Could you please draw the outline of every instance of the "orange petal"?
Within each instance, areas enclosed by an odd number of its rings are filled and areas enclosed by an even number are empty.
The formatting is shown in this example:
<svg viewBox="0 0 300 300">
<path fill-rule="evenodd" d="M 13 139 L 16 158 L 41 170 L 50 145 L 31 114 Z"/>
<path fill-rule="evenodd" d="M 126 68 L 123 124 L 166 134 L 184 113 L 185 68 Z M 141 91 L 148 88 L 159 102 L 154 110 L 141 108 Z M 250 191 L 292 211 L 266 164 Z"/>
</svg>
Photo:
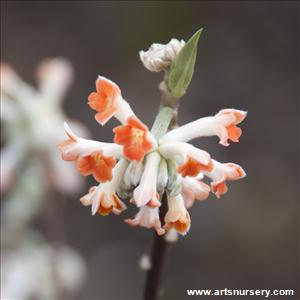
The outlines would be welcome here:
<svg viewBox="0 0 300 300">
<path fill-rule="evenodd" d="M 242 167 L 236 164 L 232 163 L 227 163 L 226 165 L 232 168 L 234 168 L 235 172 L 234 174 L 227 174 L 227 179 L 232 180 L 237 180 L 242 178 L 246 176 L 246 174 L 244 170 L 243 171 Z"/>
<path fill-rule="evenodd" d="M 116 162 L 116 160 L 112 157 L 102 155 L 102 158 L 106 165 L 109 167 L 113 168 L 115 166 Z"/>
<path fill-rule="evenodd" d="M 85 157 L 79 157 L 77 161 L 77 169 L 83 176 L 87 176 L 92 174 L 95 167 L 95 161 L 93 157 L 91 156 L 87 156 Z"/>
<path fill-rule="evenodd" d="M 109 202 L 107 197 L 103 192 L 100 196 L 100 204 L 98 209 L 98 213 L 103 216 L 107 216 L 113 209 L 113 205 Z"/>
<path fill-rule="evenodd" d="M 132 145 L 128 146 L 125 146 L 124 149 L 124 154 L 129 160 L 133 160 L 140 161 L 144 158 L 145 152 L 140 145 Z"/>
<path fill-rule="evenodd" d="M 88 97 L 88 105 L 93 109 L 97 111 L 101 111 L 102 106 L 101 99 L 100 95 L 94 92 L 92 92 Z"/>
<path fill-rule="evenodd" d="M 75 142 L 71 140 L 67 140 L 59 144 L 58 147 L 62 153 L 62 159 L 66 161 L 75 161 L 78 157 L 78 155 L 71 154 L 67 154 L 66 152 L 69 147 Z"/>
<path fill-rule="evenodd" d="M 97 166 L 93 171 L 93 175 L 96 181 L 97 180 L 99 182 L 106 182 L 111 180 L 112 178 L 112 168 L 109 167 L 104 164 L 101 166 Z"/>
<path fill-rule="evenodd" d="M 108 207 L 104 207 L 100 204 L 98 211 L 99 214 L 103 216 L 106 216 L 110 214 L 113 209 L 113 206 Z"/>
<path fill-rule="evenodd" d="M 114 134 L 115 132 L 114 142 L 118 144 L 123 145 L 130 144 L 131 136 L 131 127 L 127 125 L 123 125 L 125 126 L 118 126 L 113 129 Z"/>
<path fill-rule="evenodd" d="M 101 77 L 97 79 L 96 84 L 96 89 L 98 93 L 103 93 L 107 96 L 111 96 L 115 97 L 117 93 L 121 93 L 121 92 L 118 86 L 114 83 L 106 78 L 102 77 Z"/>
<path fill-rule="evenodd" d="M 225 181 L 223 181 L 217 184 L 212 184 L 211 186 L 212 192 L 216 194 L 218 198 L 222 195 L 226 193 L 228 190 L 228 188 Z"/>
<path fill-rule="evenodd" d="M 242 130 L 238 127 L 234 125 L 231 125 L 226 128 L 227 130 L 229 139 L 234 142 L 238 142 L 240 137 L 242 133 Z"/>
<path fill-rule="evenodd" d="M 247 116 L 247 112 L 239 110 L 233 109 L 223 109 L 217 114 L 220 115 L 224 115 L 233 114 L 235 118 L 235 120 L 233 124 L 237 125 L 238 124 L 242 122 L 246 117 Z"/>
<path fill-rule="evenodd" d="M 95 179 L 99 182 L 103 182 L 110 181 L 112 178 L 112 170 L 116 163 L 115 159 L 111 157 L 106 157 L 102 156 L 99 160 L 103 160 L 100 162 L 97 163 L 93 173 Z"/>
<path fill-rule="evenodd" d="M 133 116 L 131 117 L 127 120 L 127 124 L 132 127 L 139 129 L 145 132 L 148 131 L 148 127 L 142 123 L 139 119 Z"/>
<path fill-rule="evenodd" d="M 184 223 L 180 221 L 175 221 L 177 222 L 173 223 L 173 227 L 177 230 L 176 231 L 182 234 L 186 233 L 186 231 L 187 231 L 189 227 L 189 223 Z"/>
<path fill-rule="evenodd" d="M 152 207 L 150 208 L 155 208 L 161 206 L 161 202 L 157 199 L 159 199 L 159 195 L 160 194 L 156 193 L 156 198 L 150 200 L 147 204 L 147 206 Z"/>
<path fill-rule="evenodd" d="M 152 146 L 152 142 L 149 140 L 148 140 L 146 136 L 145 136 L 143 140 L 143 145 L 142 145 L 145 152 L 147 152 L 151 150 L 153 145 Z"/>
<path fill-rule="evenodd" d="M 114 194 L 113 193 L 113 197 L 115 202 L 115 208 L 118 210 L 122 210 L 124 209 L 124 205 L 123 207 L 122 203 L 118 197 Z"/>
<path fill-rule="evenodd" d="M 105 110 L 101 109 L 102 111 L 98 113 L 95 115 L 95 119 L 101 124 L 105 123 L 117 110 L 117 108 L 116 107 L 112 107 L 110 108 Z"/>
<path fill-rule="evenodd" d="M 193 159 L 189 157 L 188 161 L 177 168 L 177 171 L 184 177 L 188 176 L 193 177 L 197 176 L 201 171 L 208 171 L 208 172 L 212 170 L 212 163 L 211 161 L 208 165 L 204 165 Z"/>
<path fill-rule="evenodd" d="M 190 216 L 187 210 L 185 216 L 181 216 L 183 217 L 178 216 L 179 218 L 175 218 L 174 220 L 171 216 L 170 221 L 166 222 L 165 226 L 164 227 L 168 229 L 173 228 L 175 228 L 177 232 L 181 233 L 182 234 L 186 234 L 190 227 Z M 174 216 L 176 216 L 175 214 Z"/>
</svg>

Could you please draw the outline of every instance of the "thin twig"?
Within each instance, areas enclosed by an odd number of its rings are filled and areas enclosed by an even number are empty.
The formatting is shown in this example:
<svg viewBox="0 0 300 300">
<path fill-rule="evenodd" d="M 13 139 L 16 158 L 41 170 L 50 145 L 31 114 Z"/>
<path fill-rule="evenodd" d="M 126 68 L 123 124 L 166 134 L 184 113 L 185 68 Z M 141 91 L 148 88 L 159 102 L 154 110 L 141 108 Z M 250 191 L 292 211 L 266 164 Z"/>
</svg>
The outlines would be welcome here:
<svg viewBox="0 0 300 300">
<path fill-rule="evenodd" d="M 162 278 L 164 270 L 166 263 L 166 259 L 170 250 L 171 243 L 167 242 L 163 236 L 159 236 L 155 234 L 152 247 L 151 258 L 151 262 L 152 266 L 151 269 L 147 271 L 145 288 L 144 291 L 144 300 L 153 300 L 158 299 L 161 293 L 161 286 Z M 160 213 L 161 222 L 164 217 L 167 210 L 167 196 L 165 192 L 162 201 L 162 205 Z"/>
</svg>

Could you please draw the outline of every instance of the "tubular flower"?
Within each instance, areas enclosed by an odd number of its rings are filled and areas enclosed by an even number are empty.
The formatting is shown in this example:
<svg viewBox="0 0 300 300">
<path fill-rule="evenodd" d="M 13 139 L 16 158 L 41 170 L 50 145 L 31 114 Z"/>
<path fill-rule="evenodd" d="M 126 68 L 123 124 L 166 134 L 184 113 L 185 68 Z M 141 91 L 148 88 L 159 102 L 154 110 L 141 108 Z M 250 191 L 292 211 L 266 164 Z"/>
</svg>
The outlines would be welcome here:
<svg viewBox="0 0 300 300">
<path fill-rule="evenodd" d="M 118 197 L 115 192 L 111 190 L 110 184 L 99 184 L 98 187 L 94 186 L 90 188 L 89 192 L 80 199 L 81 203 L 86 206 L 88 205 L 92 205 L 92 213 L 94 216 L 97 212 L 104 217 L 112 212 L 118 214 L 122 212 L 126 207 L 122 201 Z"/>
<path fill-rule="evenodd" d="M 199 149 L 187 143 L 179 142 L 166 142 L 159 147 L 159 152 L 160 150 L 161 155 L 168 159 L 169 158 L 173 158 L 179 164 L 178 171 L 183 177 L 188 176 L 192 177 L 197 176 L 200 172 L 205 170 L 209 171 L 212 167 L 211 164 L 210 155 L 205 151 Z"/>
<path fill-rule="evenodd" d="M 192 122 L 170 131 L 161 139 L 160 143 L 163 143 L 167 141 L 188 141 L 198 137 L 209 136 L 217 135 L 220 139 L 220 144 L 224 146 L 229 146 L 228 139 L 234 142 L 238 142 L 242 132 L 236 125 L 240 123 L 246 118 L 247 112 L 239 110 L 231 109 L 223 109 L 213 117 L 209 117 L 201 118 L 197 120 Z"/>
<path fill-rule="evenodd" d="M 151 139 L 149 135 L 148 128 L 135 117 L 130 117 L 125 125 L 119 126 L 113 129 L 115 136 L 114 141 L 118 144 L 124 146 L 124 156 L 130 160 L 140 161 L 144 158 L 145 154 L 151 150 L 153 145 Z"/>
<path fill-rule="evenodd" d="M 117 84 L 110 80 L 100 75 L 96 81 L 96 92 L 92 92 L 88 97 L 88 104 L 92 109 L 97 111 L 95 118 L 101 125 L 105 125 L 109 121 L 111 117 L 115 116 L 122 123 L 124 123 L 126 119 L 133 115 L 133 113 L 128 103 L 122 98 L 121 91 Z"/>
<path fill-rule="evenodd" d="M 114 143 L 103 143 L 78 137 L 66 125 L 65 129 L 68 139 L 60 145 L 63 159 L 76 162 L 78 171 L 84 175 L 93 175 L 100 184 L 91 188 L 87 194 L 80 199 L 83 205 L 92 207 L 92 214 L 107 215 L 111 212 L 117 214 L 121 213 L 126 207 L 122 200 L 134 205 L 140 209 L 133 218 L 125 219 L 126 223 L 132 226 L 139 226 L 154 229 L 158 235 L 176 231 L 184 236 L 190 230 L 191 220 L 188 210 L 197 200 L 201 201 L 208 198 L 211 190 L 218 198 L 227 191 L 226 181 L 239 179 L 245 177 L 245 173 L 241 167 L 232 163 L 221 163 L 212 159 L 209 153 L 192 145 L 189 141 L 197 137 L 216 136 L 220 139 L 219 143 L 225 146 L 229 146 L 229 141 L 238 142 L 242 132 L 237 125 L 241 123 L 247 115 L 245 111 L 233 109 L 223 109 L 213 116 L 202 118 L 171 130 L 167 131 L 176 112 L 172 107 L 177 107 L 178 99 L 182 89 L 186 90 L 187 83 L 190 79 L 191 71 L 190 66 L 195 62 L 194 50 L 189 59 L 189 52 L 195 48 L 190 46 L 199 38 L 200 30 L 186 45 L 184 41 L 172 40 L 167 45 L 155 44 L 146 52 L 140 51 L 140 58 L 147 69 L 157 72 L 162 70 L 168 75 L 160 85 L 164 100 L 151 130 L 136 117 L 128 103 L 124 100 L 118 85 L 105 77 L 99 76 L 96 82 L 96 92 L 91 93 L 88 98 L 88 105 L 97 112 L 95 117 L 98 122 L 103 125 L 114 116 L 121 124 L 113 129 L 114 135 Z M 162 204 L 166 204 L 168 209 L 164 215 L 160 208 Z M 211 180 L 210 185 L 204 182 L 207 178 Z"/>
<path fill-rule="evenodd" d="M 165 223 L 164 227 L 165 229 L 169 229 L 173 228 L 179 233 L 184 235 L 188 232 L 190 228 L 191 222 L 190 216 L 184 204 L 184 201 L 181 194 L 180 194 L 175 197 L 169 197 L 168 200 L 168 210 L 165 216 Z"/>
<path fill-rule="evenodd" d="M 156 152 L 152 152 L 147 158 L 142 176 L 138 187 L 134 190 L 132 202 L 136 204 L 139 207 L 146 205 L 153 207 L 157 207 L 161 205 L 159 200 L 159 196 L 157 192 L 157 176 L 160 160 L 160 155 Z"/>
<path fill-rule="evenodd" d="M 210 190 L 209 186 L 200 180 L 204 177 L 201 173 L 201 176 L 196 178 L 188 177 L 183 178 L 182 181 L 182 194 L 185 204 L 186 208 L 188 208 L 188 209 L 193 205 L 195 200 L 201 200 L 199 201 L 205 200 L 208 198 Z"/>
<path fill-rule="evenodd" d="M 158 235 L 163 235 L 166 231 L 161 227 L 161 223 L 159 217 L 159 211 L 157 207 L 154 208 L 146 206 L 142 206 L 137 214 L 134 218 L 135 219 L 126 219 L 125 222 L 130 225 L 133 226 L 139 226 L 147 228 L 154 228 L 156 231 Z"/>
<path fill-rule="evenodd" d="M 213 167 L 211 172 L 204 172 L 205 175 L 209 177 L 213 180 L 211 183 L 211 189 L 213 193 L 215 193 L 218 198 L 223 194 L 227 192 L 228 188 L 226 184 L 226 180 L 237 180 L 245 177 L 247 175 L 246 174 L 242 167 L 236 164 L 232 163 L 221 163 L 214 160 L 213 161 Z"/>
<path fill-rule="evenodd" d="M 98 187 L 94 186 L 90 188 L 88 194 L 84 195 L 80 200 L 83 205 L 86 206 L 92 205 L 92 214 L 94 215 L 98 212 L 100 215 L 105 216 L 112 212 L 115 214 L 119 214 L 126 209 L 125 205 L 119 198 L 116 193 L 117 186 L 118 186 L 125 172 L 127 165 L 126 161 L 120 160 L 116 166 L 113 171 L 113 177 L 111 181 L 105 183 L 101 183 L 97 186 Z"/>
<path fill-rule="evenodd" d="M 119 145 L 99 142 L 78 137 L 74 134 L 65 122 L 65 132 L 69 139 L 60 144 L 59 147 L 62 153 L 62 158 L 67 161 L 76 161 L 78 171 L 84 176 L 93 175 L 95 179 L 99 182 L 104 182 L 112 180 L 112 170 L 116 163 L 116 158 L 120 157 L 122 153 L 122 149 Z"/>
</svg>

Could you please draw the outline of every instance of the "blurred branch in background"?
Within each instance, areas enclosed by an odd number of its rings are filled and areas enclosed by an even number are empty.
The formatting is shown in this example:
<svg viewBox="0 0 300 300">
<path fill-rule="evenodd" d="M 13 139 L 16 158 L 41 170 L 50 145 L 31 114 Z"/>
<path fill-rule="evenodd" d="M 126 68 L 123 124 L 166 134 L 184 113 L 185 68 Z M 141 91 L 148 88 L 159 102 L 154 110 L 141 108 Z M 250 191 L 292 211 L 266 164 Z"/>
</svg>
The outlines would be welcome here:
<svg viewBox="0 0 300 300">
<path fill-rule="evenodd" d="M 1 151 L 1 192 L 5 194 L 5 198 L 1 203 L 2 243 L 1 294 L 4 299 L 13 299 L 50 298 L 61 299 L 69 296 L 79 288 L 85 277 L 85 264 L 81 256 L 73 249 L 63 244 L 62 236 L 64 228 L 60 193 L 74 194 L 81 186 L 82 181 L 75 171 L 70 165 L 62 163 L 56 146 L 62 138 L 59 133 L 65 117 L 61 108 L 63 97 L 72 80 L 73 70 L 69 62 L 63 59 L 58 58 L 43 61 L 37 69 L 38 91 L 22 80 L 12 68 L 5 64 L 1 64 L 1 121 L 4 125 L 1 134 L 3 147 Z M 40 218 L 46 227 L 46 236 L 32 224 Z M 81 131 L 86 131 L 81 125 L 77 125 Z"/>
</svg>

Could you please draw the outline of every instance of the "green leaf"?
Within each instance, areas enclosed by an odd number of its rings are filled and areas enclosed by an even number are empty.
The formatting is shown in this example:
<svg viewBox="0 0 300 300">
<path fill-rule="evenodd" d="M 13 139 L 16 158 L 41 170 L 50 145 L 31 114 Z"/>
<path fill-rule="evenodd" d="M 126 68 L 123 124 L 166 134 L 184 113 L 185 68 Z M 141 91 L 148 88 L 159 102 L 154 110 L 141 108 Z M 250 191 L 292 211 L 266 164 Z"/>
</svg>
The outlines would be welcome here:
<svg viewBox="0 0 300 300">
<path fill-rule="evenodd" d="M 202 28 L 196 32 L 183 47 L 175 59 L 172 63 L 169 72 L 167 85 L 171 95 L 177 98 L 181 98 L 185 93 L 190 83 L 193 76 L 195 63 L 197 54 L 197 49 L 198 41 L 203 29 Z"/>
</svg>

